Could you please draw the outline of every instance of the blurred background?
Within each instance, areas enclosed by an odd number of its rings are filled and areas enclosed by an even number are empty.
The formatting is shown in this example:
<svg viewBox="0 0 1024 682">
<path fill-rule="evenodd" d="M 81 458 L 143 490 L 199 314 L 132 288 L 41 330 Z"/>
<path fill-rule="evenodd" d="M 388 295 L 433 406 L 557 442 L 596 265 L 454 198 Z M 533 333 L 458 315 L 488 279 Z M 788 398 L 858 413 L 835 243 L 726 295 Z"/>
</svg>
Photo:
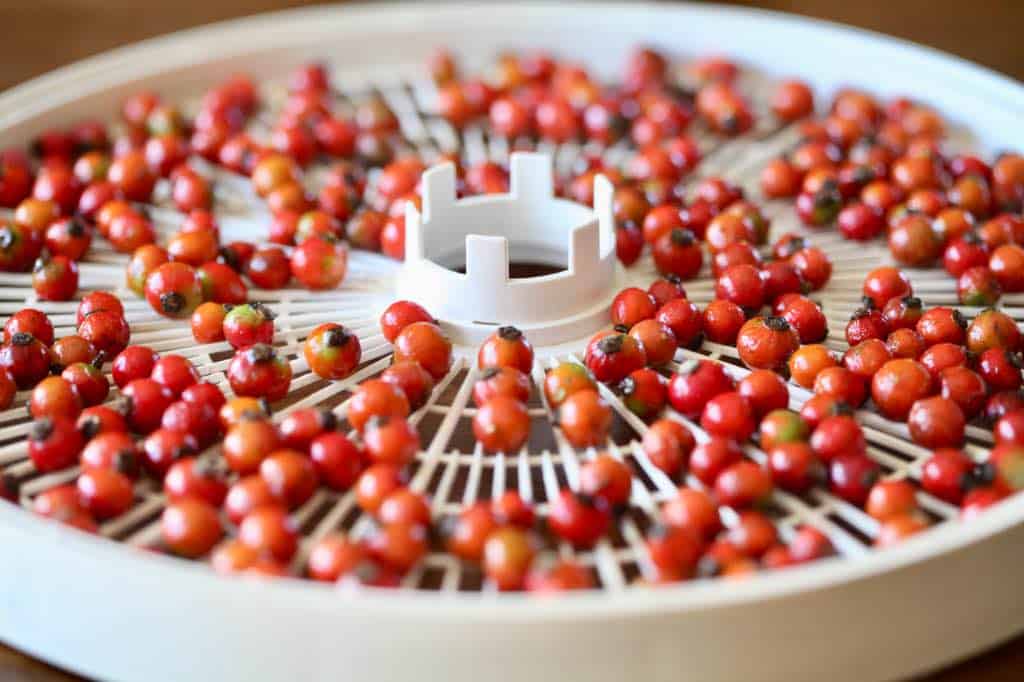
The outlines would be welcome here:
<svg viewBox="0 0 1024 682">
<path fill-rule="evenodd" d="M 271 10 L 315 4 L 312 0 L 97 0 L 36 0 L 32 2 L 0 0 L 0 27 L 6 28 L 0 55 L 0 91 L 65 63 L 131 42 L 201 24 Z M 945 50 L 1024 80 L 1024 44 L 1014 27 L 1024 26 L 1024 0 L 978 0 L 974 2 L 939 0 L 738 0 L 725 3 L 792 12 L 879 31 Z M 723 51 L 728 51 L 728 36 L 723 36 Z"/>
</svg>

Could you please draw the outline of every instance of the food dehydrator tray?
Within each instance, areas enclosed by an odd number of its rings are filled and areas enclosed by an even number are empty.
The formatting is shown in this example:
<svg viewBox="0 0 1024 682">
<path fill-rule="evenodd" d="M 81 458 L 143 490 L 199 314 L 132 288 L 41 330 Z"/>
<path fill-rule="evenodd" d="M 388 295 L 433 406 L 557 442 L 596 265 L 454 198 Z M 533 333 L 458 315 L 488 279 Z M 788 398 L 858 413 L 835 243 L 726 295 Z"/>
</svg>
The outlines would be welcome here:
<svg viewBox="0 0 1024 682">
<path fill-rule="evenodd" d="M 0 615 L 0 639 L 70 669 L 112 679 L 444 678 L 541 679 L 889 679 L 929 670 L 999 642 L 1024 628 L 1024 604 L 1016 569 L 1024 536 L 1024 499 L 1010 498 L 969 523 L 956 522 L 957 509 L 921 492 L 921 507 L 936 521 L 951 519 L 885 552 L 870 548 L 878 523 L 822 489 L 800 497 L 776 491 L 770 509 L 783 531 L 807 522 L 827 533 L 841 557 L 741 581 L 703 580 L 653 590 L 629 585 L 646 571 L 642 535 L 675 485 L 634 451 L 645 427 L 609 389 L 603 391 L 618 419 L 605 450 L 636 463 L 642 472 L 618 529 L 589 553 L 560 548 L 594 570 L 602 590 L 549 599 L 492 593 L 451 555 L 431 554 L 402 581 L 410 590 L 351 592 L 309 583 L 225 579 L 203 566 L 143 551 L 159 539 L 160 490 L 141 484 L 133 510 L 101 526 L 102 538 L 89 537 L 0 504 L 0 576 L 6 587 Z M 796 74 L 825 95 L 842 85 L 858 85 L 882 95 L 912 93 L 957 120 L 969 114 L 971 130 L 956 130 L 952 146 L 993 150 L 1018 145 L 1024 90 L 1018 84 L 947 56 L 880 36 L 804 19 L 705 5 L 583 4 L 507 5 L 377 6 L 299 10 L 215 25 L 142 43 L 59 70 L 0 96 L 0 146 L 25 142 L 42 129 L 88 116 L 112 118 L 119 99 L 142 86 L 182 101 L 237 70 L 259 76 L 272 104 L 287 70 L 311 58 L 328 61 L 341 101 L 378 91 L 398 114 L 407 142 L 427 158 L 458 147 L 467 161 L 507 158 L 509 144 L 476 126 L 458 135 L 431 111 L 432 87 L 422 65 L 431 48 L 448 44 L 472 66 L 504 48 L 543 47 L 613 75 L 633 45 L 646 42 L 681 57 L 723 52 L 752 67 L 742 86 L 761 109 L 774 78 Z M 469 433 L 474 344 L 456 347 L 458 358 L 425 407 L 412 417 L 424 441 L 410 486 L 431 495 L 435 518 L 514 487 L 543 514 L 560 486 L 575 484 L 580 462 L 594 451 L 575 451 L 551 424 L 550 413 L 538 395 L 531 401 L 532 439 L 518 455 L 486 455 Z M 295 375 L 287 408 L 324 405 L 341 411 L 354 384 L 386 368 L 390 353 L 375 321 L 393 299 L 400 264 L 381 256 L 353 250 L 348 277 L 339 291 L 250 291 L 277 313 L 275 341 L 288 353 Z M 113 289 L 123 295 L 134 341 L 190 357 L 206 380 L 222 384 L 231 349 L 226 343 L 196 345 L 185 323 L 163 320 L 123 286 L 124 257 L 97 243 L 82 267 L 82 289 Z M 863 275 L 891 258 L 884 247 L 844 241 L 833 231 L 806 230 L 786 201 L 765 203 L 774 235 L 797 230 L 831 254 L 835 267 L 830 286 L 815 295 L 830 322 L 829 347 L 845 350 L 841 329 L 859 302 Z M 694 132 L 706 155 L 696 175 L 723 175 L 756 196 L 757 175 L 764 162 L 793 146 L 798 136 L 765 116 L 750 134 L 731 140 Z M 324 321 L 342 322 L 362 337 L 364 366 L 347 380 L 329 383 L 310 374 L 300 352 L 303 335 Z M 34 476 L 23 438 L 30 424 L 21 393 L 14 408 L 0 414 L 0 469 L 21 478 L 23 501 L 77 472 Z M 351 493 L 320 492 L 295 512 L 306 538 L 292 566 L 301 568 L 312 540 L 333 529 L 366 532 Z M 906 427 L 863 410 L 858 415 L 885 475 L 914 477 L 927 451 L 909 442 Z M 224 239 L 258 238 L 269 220 L 244 181 L 207 166 L 217 183 Z M 909 271 L 915 290 L 928 305 L 956 305 L 955 284 L 942 271 Z M 556 360 L 579 358 L 592 328 L 537 349 L 534 384 Z M 27 275 L 0 274 L 0 314 L 11 314 L 33 299 Z M 746 373 L 733 348 L 706 342 L 699 351 L 681 350 L 675 360 L 704 356 L 723 363 L 735 377 Z M 59 335 L 73 327 L 75 303 L 31 303 L 51 315 Z M 621 273 L 622 283 L 645 286 L 656 274 L 648 257 Z M 713 297 L 713 281 L 707 272 L 685 285 L 692 301 L 702 305 Z M 540 144 L 559 170 L 568 169 L 582 148 Z M 988 431 L 969 427 L 967 451 L 981 459 L 992 444 Z M 1008 295 L 1001 306 L 1018 321 L 1024 317 L 1024 296 Z M 177 224 L 172 211 L 154 211 L 163 237 Z M 605 154 L 621 161 L 629 149 L 615 146 Z M 810 394 L 790 385 L 794 406 Z"/>
</svg>

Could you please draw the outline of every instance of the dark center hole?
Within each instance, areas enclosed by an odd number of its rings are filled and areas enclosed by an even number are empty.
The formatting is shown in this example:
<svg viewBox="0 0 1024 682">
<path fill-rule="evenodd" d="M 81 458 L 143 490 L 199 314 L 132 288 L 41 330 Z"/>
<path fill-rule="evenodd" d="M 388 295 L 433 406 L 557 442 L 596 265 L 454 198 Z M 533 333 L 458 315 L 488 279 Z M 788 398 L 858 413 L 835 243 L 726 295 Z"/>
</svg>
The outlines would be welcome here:
<svg viewBox="0 0 1024 682">
<path fill-rule="evenodd" d="M 510 278 L 514 279 L 538 277 L 565 271 L 564 265 L 553 265 L 548 263 L 532 261 L 511 261 L 509 268 L 509 274 Z M 461 274 L 465 274 L 466 270 L 466 266 L 464 262 L 451 268 L 452 270 Z"/>
</svg>

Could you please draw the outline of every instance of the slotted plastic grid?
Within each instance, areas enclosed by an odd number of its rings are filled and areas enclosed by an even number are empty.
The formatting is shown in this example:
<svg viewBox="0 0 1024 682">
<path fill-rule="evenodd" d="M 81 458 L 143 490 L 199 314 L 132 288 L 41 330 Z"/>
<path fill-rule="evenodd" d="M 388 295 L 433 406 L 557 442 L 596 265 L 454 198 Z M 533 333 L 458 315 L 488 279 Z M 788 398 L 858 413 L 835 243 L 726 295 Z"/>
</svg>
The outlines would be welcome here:
<svg viewBox="0 0 1024 682">
<path fill-rule="evenodd" d="M 543 516 L 561 486 L 577 487 L 580 464 L 603 450 L 636 466 L 630 509 L 618 519 L 611 533 L 591 551 L 582 552 L 548 538 L 549 549 L 591 567 L 602 588 L 624 589 L 638 576 L 652 575 L 643 543 L 644 530 L 657 519 L 659 504 L 673 495 L 678 486 L 647 460 L 638 444 L 646 427 L 607 386 L 600 389 L 616 413 L 616 424 L 604 448 L 573 449 L 554 425 L 554 416 L 537 390 L 546 369 L 564 360 L 581 362 L 585 338 L 572 350 L 539 348 L 534 374 L 531 441 L 516 455 L 485 454 L 469 432 L 475 349 L 457 348 L 458 359 L 427 402 L 411 419 L 420 432 L 423 447 L 412 467 L 411 488 L 430 495 L 435 522 L 457 513 L 465 506 L 515 488 Z M 356 384 L 383 371 L 389 364 L 389 347 L 378 330 L 377 313 L 394 299 L 390 284 L 400 264 L 367 252 L 352 251 L 347 279 L 338 291 L 314 292 L 298 289 L 250 290 L 250 299 L 267 303 L 277 313 L 275 342 L 291 361 L 294 376 L 289 395 L 274 412 L 275 421 L 299 407 L 325 406 L 344 418 L 347 398 Z M 335 95 L 341 110 L 368 96 L 381 96 L 400 119 L 403 149 L 416 152 L 429 163 L 443 152 L 457 151 L 465 162 L 505 161 L 512 149 L 532 149 L 552 154 L 557 174 L 567 175 L 584 147 L 503 138 L 478 125 L 459 132 L 433 113 L 434 86 L 417 65 L 376 74 L 334 72 Z M 81 267 L 81 291 L 114 290 L 124 299 L 133 342 L 189 357 L 204 377 L 232 395 L 223 373 L 233 352 L 225 342 L 196 346 L 186 323 L 164 320 L 123 286 L 125 257 L 98 241 Z M 742 186 L 750 197 L 758 198 L 757 175 L 764 163 L 794 146 L 799 139 L 794 127 L 775 127 L 764 104 L 773 82 L 748 69 L 739 83 L 758 111 L 758 127 L 743 137 L 724 140 L 697 126 L 690 130 L 705 155 L 692 178 L 718 174 Z M 844 241 L 833 231 L 803 229 L 788 202 L 762 202 L 774 235 L 797 231 L 828 252 L 835 266 L 829 286 L 811 296 L 823 307 L 831 329 L 826 345 L 839 353 L 847 347 L 841 330 L 860 301 L 860 285 L 867 270 L 890 261 L 885 247 Z M 818 487 L 802 497 L 775 490 L 767 513 L 777 520 L 783 539 L 798 525 L 811 524 L 827 534 L 840 554 L 853 558 L 868 552 L 879 525 L 862 511 Z M 359 511 L 352 492 L 339 493 L 322 489 L 293 513 L 305 536 L 290 568 L 301 575 L 310 546 L 326 533 L 341 529 L 358 538 L 368 532 L 373 522 Z M 345 381 L 327 382 L 310 373 L 300 351 L 304 336 L 317 325 L 325 321 L 341 322 L 358 333 L 364 350 L 362 367 Z M 13 408 L 0 414 L 0 469 L 20 481 L 21 501 L 27 508 L 36 494 L 77 477 L 77 468 L 40 476 L 27 458 L 25 438 L 30 423 L 21 392 Z M 245 179 L 195 159 L 195 165 L 216 180 L 217 211 L 225 238 L 263 239 L 269 218 Z M 921 461 L 930 451 L 910 443 L 906 427 L 863 409 L 857 414 L 869 442 L 868 454 L 879 462 L 886 476 L 919 479 Z M 165 502 L 157 483 L 142 479 L 136 490 L 137 502 L 129 512 L 102 525 L 101 534 L 140 547 L 159 546 L 159 516 Z M 447 591 L 485 589 L 479 571 L 436 549 L 403 579 L 404 586 Z M 27 275 L 0 273 L 0 314 L 8 315 L 29 304 L 49 313 L 59 335 L 73 333 L 75 303 L 36 302 Z M 927 305 L 956 305 L 955 284 L 943 271 L 909 271 L 915 290 Z M 697 351 L 679 350 L 670 371 L 691 356 L 721 362 L 736 379 L 746 373 L 733 348 L 707 342 Z M 265 139 L 286 92 L 279 85 L 267 84 L 263 94 L 267 106 L 249 127 L 253 137 Z M 151 213 L 162 239 L 172 233 L 181 217 L 159 194 Z M 938 523 L 957 517 L 957 508 L 919 491 L 920 506 Z M 706 269 L 698 280 L 685 283 L 690 299 L 701 305 L 712 299 L 714 283 Z M 971 425 L 966 450 L 980 460 L 986 456 L 992 434 Z M 627 271 L 631 281 L 644 287 L 657 276 L 648 256 Z M 633 151 L 626 141 L 600 151 L 608 162 L 621 166 Z M 1003 309 L 1017 320 L 1022 319 L 1021 296 L 1004 296 Z M 811 394 L 790 383 L 791 407 L 798 408 Z M 328 165 L 319 165 L 307 172 L 306 183 L 315 190 Z M 698 441 L 707 439 L 699 426 L 668 409 L 668 414 L 692 429 Z M 970 149 L 970 138 L 963 133 L 954 137 L 954 148 Z M 727 527 L 737 518 L 732 510 L 723 507 L 722 520 Z M 747 456 L 760 463 L 765 454 L 748 445 Z M 200 456 L 218 458 L 216 445 Z M 978 311 L 961 308 L 968 317 Z M 701 487 L 692 476 L 686 483 Z"/>
</svg>

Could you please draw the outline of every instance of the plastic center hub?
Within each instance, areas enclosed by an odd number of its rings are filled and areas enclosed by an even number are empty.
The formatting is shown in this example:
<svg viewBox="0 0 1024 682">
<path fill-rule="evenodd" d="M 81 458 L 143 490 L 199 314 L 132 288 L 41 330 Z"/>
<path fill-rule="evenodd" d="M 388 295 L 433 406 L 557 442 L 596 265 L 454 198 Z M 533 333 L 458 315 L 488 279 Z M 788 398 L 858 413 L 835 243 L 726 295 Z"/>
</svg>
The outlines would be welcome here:
<svg viewBox="0 0 1024 682">
<path fill-rule="evenodd" d="M 412 204 L 407 205 L 405 262 L 396 283 L 399 297 L 418 302 L 433 313 L 458 343 L 478 344 L 500 325 L 516 325 L 537 345 L 553 345 L 580 338 L 608 324 L 608 304 L 618 288 L 621 272 L 616 255 L 613 213 L 613 186 L 604 176 L 595 177 L 593 209 L 554 196 L 551 158 L 542 153 L 513 153 L 510 160 L 510 194 L 455 199 L 455 165 L 448 163 L 427 170 L 422 177 L 422 215 Z M 565 269 L 541 277 L 511 278 L 509 264 L 515 260 L 561 265 Z M 453 268 L 465 263 L 465 273 Z"/>
</svg>

